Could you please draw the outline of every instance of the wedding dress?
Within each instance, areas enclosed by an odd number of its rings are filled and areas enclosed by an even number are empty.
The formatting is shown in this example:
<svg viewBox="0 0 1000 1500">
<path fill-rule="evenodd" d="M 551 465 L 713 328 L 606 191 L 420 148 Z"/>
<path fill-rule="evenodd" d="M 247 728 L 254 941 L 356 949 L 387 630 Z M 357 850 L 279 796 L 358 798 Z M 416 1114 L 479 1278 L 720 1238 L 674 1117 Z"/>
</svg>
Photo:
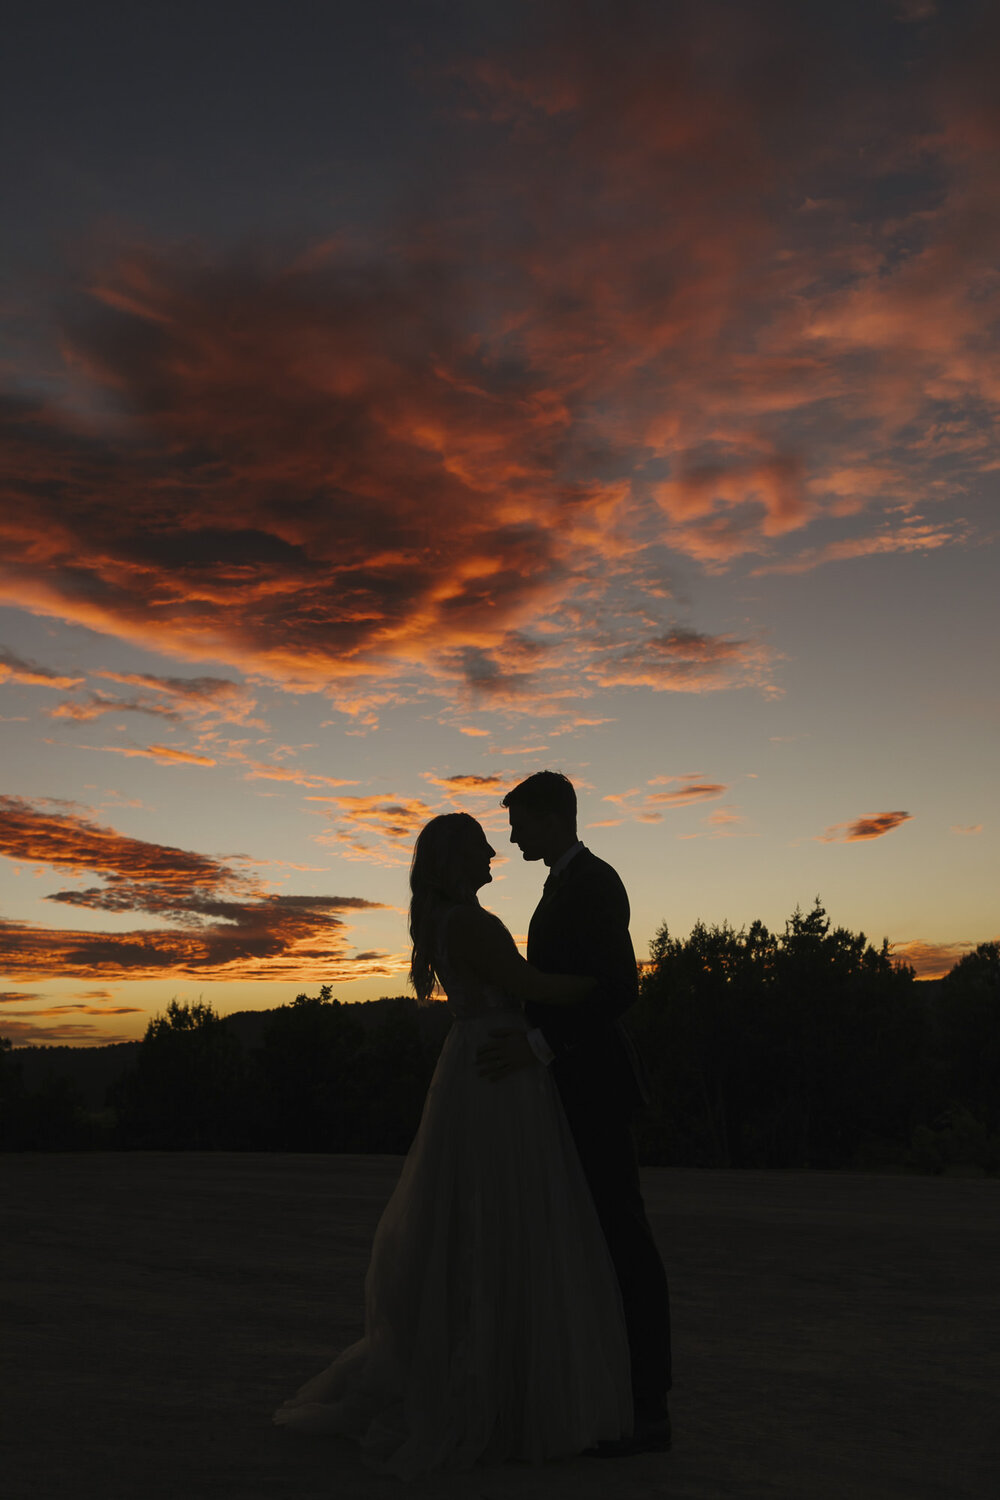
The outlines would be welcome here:
<svg viewBox="0 0 1000 1500">
<path fill-rule="evenodd" d="M 631 1433 L 632 1413 L 628 1343 L 616 1276 L 554 1082 L 542 1065 L 523 1068 L 494 1083 L 478 1074 L 474 1054 L 495 1027 L 528 1029 L 520 1005 L 447 961 L 445 943 L 448 912 L 440 928 L 435 968 L 454 1018 L 431 1080 L 418 1130 L 375 1234 L 365 1285 L 365 1334 L 274 1413 L 274 1422 L 300 1431 L 337 1433 L 356 1439 L 370 1468 L 406 1479 L 440 1468 L 456 1470 L 513 1459 L 534 1463 L 575 1454 L 599 1441 Z"/>
</svg>

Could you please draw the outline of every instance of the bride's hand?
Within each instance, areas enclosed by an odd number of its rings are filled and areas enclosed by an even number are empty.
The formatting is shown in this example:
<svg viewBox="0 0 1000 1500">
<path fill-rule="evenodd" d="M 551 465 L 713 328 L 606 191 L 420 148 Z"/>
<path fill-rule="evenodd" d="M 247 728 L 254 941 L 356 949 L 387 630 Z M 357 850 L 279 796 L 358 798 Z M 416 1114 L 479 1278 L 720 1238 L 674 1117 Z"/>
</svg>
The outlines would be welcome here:
<svg viewBox="0 0 1000 1500">
<path fill-rule="evenodd" d="M 525 1032 L 512 1029 L 490 1031 L 491 1042 L 485 1043 L 477 1049 L 476 1058 L 479 1075 L 494 1082 L 524 1067 L 534 1064 L 541 1065 L 529 1042 Z"/>
</svg>

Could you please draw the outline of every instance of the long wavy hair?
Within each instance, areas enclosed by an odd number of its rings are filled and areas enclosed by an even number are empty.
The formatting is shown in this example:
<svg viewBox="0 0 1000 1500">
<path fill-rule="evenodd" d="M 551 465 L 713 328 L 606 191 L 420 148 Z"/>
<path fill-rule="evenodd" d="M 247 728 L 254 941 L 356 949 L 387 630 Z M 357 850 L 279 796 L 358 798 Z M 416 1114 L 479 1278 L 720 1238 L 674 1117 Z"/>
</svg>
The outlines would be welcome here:
<svg viewBox="0 0 1000 1500">
<path fill-rule="evenodd" d="M 462 852 L 476 835 L 485 838 L 481 825 L 466 812 L 438 815 L 426 824 L 416 839 L 410 870 L 410 886 L 409 931 L 412 943 L 410 982 L 421 1004 L 429 1003 L 435 986 L 434 947 L 438 916 L 448 907 L 468 898 L 469 890 L 463 872 Z"/>
</svg>

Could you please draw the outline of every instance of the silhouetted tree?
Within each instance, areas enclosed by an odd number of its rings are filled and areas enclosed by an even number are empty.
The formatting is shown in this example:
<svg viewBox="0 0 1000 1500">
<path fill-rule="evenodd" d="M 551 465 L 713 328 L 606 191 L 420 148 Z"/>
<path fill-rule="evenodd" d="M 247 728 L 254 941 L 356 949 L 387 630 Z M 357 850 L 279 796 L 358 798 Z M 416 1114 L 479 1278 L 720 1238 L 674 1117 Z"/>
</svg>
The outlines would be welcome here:
<svg viewBox="0 0 1000 1500">
<path fill-rule="evenodd" d="M 353 1062 L 363 1040 L 363 1029 L 352 1008 L 331 997 L 331 986 L 323 986 L 315 998 L 300 993 L 291 1004 L 276 1010 L 253 1057 L 251 1078 L 257 1096 L 256 1131 L 251 1128 L 251 1139 L 265 1149 L 304 1151 L 340 1151 L 365 1149 L 357 1144 L 356 1120 L 358 1087 Z"/>
<path fill-rule="evenodd" d="M 77 1079 L 59 1073 L 46 1073 L 33 1088 L 29 1088 L 24 1079 L 22 1066 L 9 1038 L 0 1038 L 0 1150 L 75 1150 L 88 1149 L 108 1137 L 94 1123 Z"/>
<path fill-rule="evenodd" d="M 930 1043 L 935 1081 L 933 1105 L 913 1134 L 913 1161 L 921 1170 L 942 1172 L 952 1167 L 975 1167 L 988 1172 L 1000 1172 L 1000 944 L 989 941 L 963 957 L 937 985 L 930 1013 Z"/>
<path fill-rule="evenodd" d="M 658 931 L 629 1024 L 648 1061 L 655 1100 L 639 1131 L 643 1158 L 698 1166 L 845 1166 L 854 1161 L 866 1141 L 910 1131 L 914 1123 L 923 1013 L 913 1002 L 913 972 L 893 962 L 886 942 L 876 951 L 862 934 L 832 928 L 818 899 L 808 914 L 796 909 L 779 938 L 759 922 L 737 932 L 727 923 L 710 928 L 698 922 L 687 940 L 672 940 L 665 926 Z"/>
<path fill-rule="evenodd" d="M 259 1100 L 260 1141 L 274 1150 L 406 1152 L 416 1129 L 427 1086 L 450 1019 L 444 1006 L 421 1009 L 410 996 L 379 1000 L 373 1010 L 331 999 L 331 986 L 323 986 L 317 996 L 298 995 L 293 1003 L 276 1011 L 251 1062 Z"/>
<path fill-rule="evenodd" d="M 14 1055 L 11 1038 L 0 1036 L 0 1147 L 10 1150 L 25 1149 L 20 1143 L 24 1093 L 23 1069 Z"/>
<path fill-rule="evenodd" d="M 170 1001 L 165 1015 L 154 1017 L 147 1026 L 135 1065 L 108 1094 L 119 1114 L 119 1139 L 123 1145 L 144 1149 L 221 1149 L 233 1145 L 233 1122 L 242 1101 L 242 1047 L 210 1005 Z"/>
<path fill-rule="evenodd" d="M 949 1102 L 982 1116 L 990 1130 L 1000 1129 L 1000 943 L 991 942 L 982 944 L 961 959 L 943 979 L 939 988 L 937 1011 L 937 1036 L 949 1068 Z"/>
<path fill-rule="evenodd" d="M 887 942 L 876 949 L 863 934 L 832 927 L 818 898 L 809 912 L 795 911 L 777 935 L 758 920 L 745 929 L 697 923 L 687 939 L 673 939 L 664 924 L 657 933 L 640 982 L 640 999 L 627 1018 L 650 1072 L 654 1098 L 639 1127 L 640 1159 L 647 1164 L 750 1167 L 890 1167 L 923 1171 L 1000 1171 L 1000 946 L 981 944 L 940 981 L 915 984 L 913 970 L 893 961 Z M 30 1087 L 11 1043 L 0 1039 L 0 1143 L 6 1150 L 107 1148 L 224 1149 L 405 1153 L 413 1139 L 433 1069 L 452 1018 L 447 1005 L 418 1006 L 409 995 L 343 1005 L 328 985 L 270 1013 L 262 1033 L 228 1024 L 209 1005 L 172 1003 L 150 1022 L 131 1069 L 109 1088 L 105 1111 L 91 1081 L 89 1109 L 72 1070 L 72 1048 L 33 1061 Z M 240 1035 L 260 1041 L 245 1051 Z"/>
</svg>

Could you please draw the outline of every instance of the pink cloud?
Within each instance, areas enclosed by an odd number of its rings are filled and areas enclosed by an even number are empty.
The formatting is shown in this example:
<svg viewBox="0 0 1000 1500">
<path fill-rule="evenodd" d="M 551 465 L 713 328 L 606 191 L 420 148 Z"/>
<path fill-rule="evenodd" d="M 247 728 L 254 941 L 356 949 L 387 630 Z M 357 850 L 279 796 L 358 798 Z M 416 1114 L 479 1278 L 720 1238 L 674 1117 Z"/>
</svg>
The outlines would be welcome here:
<svg viewBox="0 0 1000 1500">
<path fill-rule="evenodd" d="M 658 823 L 665 812 L 721 797 L 729 790 L 727 785 L 710 781 L 698 774 L 689 774 L 675 776 L 659 775 L 647 781 L 647 788 L 677 783 L 672 791 L 650 791 L 645 788 L 634 787 L 622 793 L 606 794 L 602 800 L 616 804 L 637 822 Z"/>
<path fill-rule="evenodd" d="M 758 523 L 761 536 L 772 536 L 799 529 L 805 524 L 809 510 L 803 490 L 802 461 L 797 455 L 783 454 L 766 459 L 727 466 L 717 463 L 683 468 L 683 461 L 678 477 L 655 486 L 654 492 L 661 506 L 672 519 L 681 521 L 708 516 L 716 509 L 754 505 L 762 508 L 764 514 Z"/>
<path fill-rule="evenodd" d="M 1000 383 L 990 331 L 998 315 L 994 34 L 977 17 L 917 66 L 887 78 L 855 65 L 857 39 L 831 23 L 821 49 L 801 7 L 728 8 L 722 29 L 714 7 L 636 7 L 628 17 L 556 6 L 486 55 L 421 64 L 438 109 L 451 110 L 477 166 L 437 192 L 429 174 L 424 205 L 362 256 L 342 234 L 278 252 L 225 253 L 148 245 L 94 266 L 88 289 L 60 289 L 61 349 L 79 401 L 21 399 L 6 414 L 0 599 L 195 662 L 222 661 L 293 691 L 323 690 L 363 734 L 383 704 L 439 696 L 458 720 L 485 710 L 567 718 L 602 688 L 696 693 L 771 685 L 775 659 L 760 640 L 732 641 L 729 653 L 685 654 L 663 610 L 676 555 L 720 572 L 754 556 L 770 571 L 798 572 L 830 560 L 959 544 L 973 536 L 952 511 L 993 470 Z M 197 714 L 198 703 L 145 678 L 124 710 Z M 832 543 L 809 530 L 833 518 L 851 523 Z M 218 696 L 214 712 L 250 712 Z M 99 694 L 78 710 L 104 712 Z"/>
<path fill-rule="evenodd" d="M 913 521 L 891 531 L 873 536 L 850 538 L 806 551 L 791 559 L 758 566 L 752 570 L 751 576 L 761 576 L 769 573 L 794 574 L 809 571 L 828 562 L 899 552 L 931 551 L 941 547 L 959 543 L 965 539 L 964 529 L 954 524 L 934 525 Z"/>
<path fill-rule="evenodd" d="M 824 834 L 816 837 L 823 842 L 851 842 L 864 841 L 881 837 L 910 820 L 912 815 L 904 811 L 895 811 L 868 815 L 850 822 L 841 823 L 828 827 Z"/>
</svg>

